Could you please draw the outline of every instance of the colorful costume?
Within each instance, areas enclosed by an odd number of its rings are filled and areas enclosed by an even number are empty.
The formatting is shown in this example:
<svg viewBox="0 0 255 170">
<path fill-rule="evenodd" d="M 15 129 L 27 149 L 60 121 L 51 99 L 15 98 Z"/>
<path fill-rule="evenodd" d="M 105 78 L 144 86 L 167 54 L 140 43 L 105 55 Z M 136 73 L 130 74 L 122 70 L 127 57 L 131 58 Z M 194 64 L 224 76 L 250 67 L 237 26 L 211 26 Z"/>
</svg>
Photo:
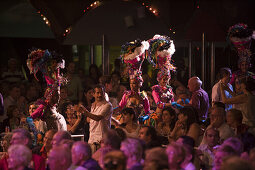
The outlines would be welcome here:
<svg viewBox="0 0 255 170">
<path fill-rule="evenodd" d="M 228 33 L 227 39 L 230 43 L 237 53 L 239 58 L 238 61 L 238 65 L 244 62 L 248 63 L 250 68 L 251 62 L 251 58 L 252 54 L 250 50 L 250 49 L 252 38 L 255 39 L 255 32 L 254 34 L 252 30 L 250 30 L 246 24 L 239 23 L 229 28 Z M 247 71 L 248 72 L 244 73 L 240 70 L 233 72 L 230 82 L 230 84 L 233 84 L 235 80 L 236 77 L 241 76 L 251 76 L 254 78 L 255 78 L 255 74 L 251 72 Z"/>
<path fill-rule="evenodd" d="M 28 56 L 27 65 L 31 74 L 32 72 L 37 80 L 36 74 L 39 70 L 43 75 L 47 84 L 47 88 L 44 94 L 44 98 L 37 100 L 36 104 L 40 106 L 32 113 L 30 117 L 27 118 L 27 121 L 36 136 L 34 129 L 33 119 L 38 118 L 45 120 L 47 125 L 47 129 L 51 129 L 66 130 L 66 123 L 62 115 L 56 112 L 55 105 L 58 101 L 60 90 L 60 85 L 67 80 L 60 75 L 60 68 L 64 68 L 64 60 L 54 53 L 51 54 L 48 50 L 37 49 L 32 51 Z M 55 97 L 54 99 L 53 101 L 53 97 Z"/>
<path fill-rule="evenodd" d="M 122 46 L 121 51 L 121 55 L 122 63 L 123 61 L 126 65 L 128 69 L 128 73 L 130 80 L 135 79 L 138 83 L 139 88 L 141 87 L 143 82 L 142 75 L 141 67 L 143 62 L 145 58 L 145 52 L 148 48 L 150 44 L 146 41 L 144 41 L 137 40 L 133 42 L 129 42 L 123 45 Z M 129 90 L 131 91 L 125 91 L 123 95 L 122 99 L 119 104 L 119 108 L 123 109 L 125 107 L 130 107 L 134 108 L 135 112 L 138 114 L 148 114 L 150 110 L 150 108 L 149 101 L 145 92 L 138 92 L 139 97 L 141 98 L 139 104 L 132 103 L 129 99 L 130 99 L 130 97 L 134 96 L 136 92 Z"/>
<path fill-rule="evenodd" d="M 171 78 L 170 70 L 175 70 L 175 68 L 171 62 L 171 58 L 175 51 L 175 47 L 172 40 L 170 40 L 170 38 L 166 36 L 155 35 L 150 41 L 149 39 L 150 46 L 149 51 L 148 60 L 156 69 L 160 69 L 157 75 L 157 77 L 158 83 L 165 75 L 169 78 Z M 152 87 L 152 95 L 156 104 L 158 108 L 163 109 L 165 104 L 165 103 L 169 103 L 173 102 L 174 97 L 173 92 L 171 86 L 167 86 L 163 87 L 159 85 L 156 85 Z"/>
</svg>

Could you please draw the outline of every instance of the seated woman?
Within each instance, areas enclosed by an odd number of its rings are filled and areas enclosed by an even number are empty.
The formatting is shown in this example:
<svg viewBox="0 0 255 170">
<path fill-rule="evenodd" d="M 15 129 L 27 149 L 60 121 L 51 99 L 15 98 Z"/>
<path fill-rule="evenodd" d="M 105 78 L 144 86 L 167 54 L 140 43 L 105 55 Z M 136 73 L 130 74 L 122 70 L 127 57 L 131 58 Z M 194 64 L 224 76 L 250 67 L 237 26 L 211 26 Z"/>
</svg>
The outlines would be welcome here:
<svg viewBox="0 0 255 170">
<path fill-rule="evenodd" d="M 227 123 L 230 127 L 231 128 L 232 128 L 235 133 L 236 136 L 241 135 L 239 134 L 245 133 L 247 132 L 249 128 L 250 127 L 245 124 L 242 124 L 243 116 L 242 117 L 242 112 L 239 110 L 235 109 L 231 109 L 227 112 L 226 119 Z"/>
<path fill-rule="evenodd" d="M 192 137 L 195 141 L 196 144 L 198 144 L 198 142 L 200 134 L 200 127 L 197 122 L 197 118 L 195 109 L 191 108 L 193 107 L 185 106 L 184 108 L 180 109 L 180 112 L 178 116 L 178 119 L 172 132 L 171 133 L 170 137 L 174 139 L 175 140 L 179 138 L 181 136 L 188 136 Z"/>
<path fill-rule="evenodd" d="M 228 104 L 239 104 L 239 107 L 242 112 L 243 116 L 243 123 L 251 127 L 255 127 L 255 114 L 254 116 L 255 108 L 255 104 L 254 106 L 255 100 L 255 79 L 254 79 L 251 77 L 244 77 L 240 79 L 240 83 L 241 89 L 242 94 L 234 96 L 231 98 L 226 98 L 226 96 L 224 92 L 224 90 L 226 90 L 230 91 L 230 89 L 222 84 L 220 86 L 222 98 L 223 103 Z"/>
<path fill-rule="evenodd" d="M 71 102 L 69 102 L 64 104 L 64 112 L 66 116 L 65 119 L 66 117 L 67 131 L 68 131 L 72 134 L 83 134 L 85 133 L 81 130 L 80 126 L 82 122 L 82 113 L 78 112 L 77 113 L 74 107 Z"/>
<path fill-rule="evenodd" d="M 162 116 L 161 114 L 162 120 L 162 122 L 159 122 L 156 128 L 157 131 L 159 135 L 163 136 L 168 138 L 170 135 L 175 126 L 176 118 L 177 118 L 175 110 L 171 107 L 165 107 L 162 111 Z"/>
<path fill-rule="evenodd" d="M 123 116 L 123 122 L 120 126 L 124 131 L 125 132 L 127 137 L 131 137 L 138 138 L 138 135 L 140 127 L 136 122 L 137 119 L 136 118 L 134 110 L 131 108 L 124 108 L 121 112 Z"/>
</svg>

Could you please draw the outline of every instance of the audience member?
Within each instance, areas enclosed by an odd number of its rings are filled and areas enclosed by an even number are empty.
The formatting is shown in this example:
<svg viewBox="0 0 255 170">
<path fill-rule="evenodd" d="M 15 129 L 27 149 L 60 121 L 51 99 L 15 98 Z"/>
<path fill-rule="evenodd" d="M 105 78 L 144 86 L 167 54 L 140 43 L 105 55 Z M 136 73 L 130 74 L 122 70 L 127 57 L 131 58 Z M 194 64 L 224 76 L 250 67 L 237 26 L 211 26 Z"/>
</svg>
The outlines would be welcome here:
<svg viewBox="0 0 255 170">
<path fill-rule="evenodd" d="M 100 166 L 103 167 L 103 156 L 108 152 L 112 150 L 120 150 L 121 140 L 119 136 L 115 130 L 111 129 L 109 130 L 103 134 L 103 137 L 100 144 L 101 148 L 98 149 L 92 156 L 92 158 L 98 161 Z"/>
<path fill-rule="evenodd" d="M 11 142 L 11 147 L 12 145 L 16 145 L 18 144 L 26 146 L 29 148 L 32 146 L 32 138 L 30 132 L 25 129 L 15 129 L 13 132 L 12 138 L 10 144 Z M 44 160 L 41 156 L 34 154 L 32 154 L 32 160 L 30 164 L 29 168 L 32 168 L 36 170 L 44 170 L 45 168 L 45 158 Z M 9 165 L 8 167 L 7 157 L 5 157 L 0 160 L 0 169 L 3 170 L 8 170 Z"/>
<path fill-rule="evenodd" d="M 189 79 L 188 84 L 189 91 L 192 92 L 191 101 L 190 99 L 189 105 L 193 106 L 197 111 L 199 118 L 199 120 L 206 120 L 207 118 L 208 111 L 209 107 L 209 98 L 207 92 L 206 92 L 201 88 L 202 84 L 202 81 L 197 77 L 193 77 Z"/>
<path fill-rule="evenodd" d="M 244 160 L 236 156 L 233 156 L 229 157 L 224 160 L 223 161 L 222 165 L 220 169 L 221 170 L 241 170 L 239 169 L 246 170 L 253 170 L 252 166 L 250 162 L 246 160 Z"/>
<path fill-rule="evenodd" d="M 125 132 L 127 137 L 135 137 L 137 138 L 139 133 L 140 127 L 137 123 L 136 116 L 134 110 L 131 108 L 124 108 L 121 112 L 123 116 L 123 122 L 121 126 L 124 131 Z"/>
<path fill-rule="evenodd" d="M 144 127 L 143 125 L 139 131 L 139 138 L 144 141 L 146 145 L 146 149 L 150 149 L 155 147 L 159 147 L 161 145 L 158 141 L 157 138 L 157 134 L 155 128 L 151 126 L 144 125 Z"/>
<path fill-rule="evenodd" d="M 166 151 L 168 158 L 168 163 L 169 169 L 174 170 L 180 170 L 182 164 L 185 159 L 185 151 L 182 145 L 174 142 L 173 142 L 167 147 Z"/>
<path fill-rule="evenodd" d="M 66 77 L 68 81 L 67 85 L 66 86 L 68 90 L 68 97 L 73 103 L 77 103 L 81 101 L 82 101 L 82 94 L 83 90 L 80 78 L 76 75 L 75 74 L 75 64 L 74 62 L 70 62 L 67 66 L 67 70 Z"/>
<path fill-rule="evenodd" d="M 40 153 L 43 158 L 46 159 L 47 159 L 48 154 L 52 147 L 52 143 L 53 137 L 57 132 L 56 130 L 52 129 L 46 132 L 44 137 L 43 140 L 43 145 L 41 149 L 40 148 Z"/>
<path fill-rule="evenodd" d="M 226 146 L 222 145 L 224 146 L 220 146 L 215 153 L 215 156 L 213 166 L 213 170 L 220 170 L 221 166 L 222 166 L 223 160 L 229 156 L 237 156 L 237 154 L 235 150 L 231 147 L 230 146 Z"/>
<path fill-rule="evenodd" d="M 175 140 L 184 135 L 192 137 L 195 141 L 197 145 L 198 143 L 200 132 L 200 127 L 197 123 L 196 114 L 196 110 L 191 107 L 187 107 L 187 106 L 181 109 L 180 108 L 180 112 L 178 116 L 178 119 L 172 132 L 171 133 L 171 138 L 173 138 Z"/>
<path fill-rule="evenodd" d="M 67 139 L 71 140 L 71 136 L 69 132 L 65 131 L 58 131 L 58 132 L 54 134 L 52 141 L 52 148 L 53 148 L 60 145 L 60 143 L 63 139 Z"/>
<path fill-rule="evenodd" d="M 21 144 L 15 144 L 11 146 L 10 147 L 8 150 L 8 154 L 9 156 L 7 160 L 8 164 L 8 168 L 12 170 L 31 170 L 33 169 L 29 168 L 32 157 L 32 153 L 30 149 L 26 146 Z"/>
<path fill-rule="evenodd" d="M 83 96 L 83 105 L 87 110 L 91 110 L 92 103 L 93 103 L 95 99 L 94 100 L 93 92 L 93 88 L 91 87 L 87 87 L 84 89 Z"/>
<path fill-rule="evenodd" d="M 173 130 L 175 126 L 177 115 L 176 117 L 176 113 L 175 110 L 171 107 L 165 107 L 164 109 L 163 107 L 161 118 L 162 116 L 162 122 L 159 122 L 156 128 L 157 131 L 159 135 L 166 137 L 168 139 L 170 137 L 171 133 Z"/>
<path fill-rule="evenodd" d="M 215 102 L 219 101 L 222 102 L 222 98 L 220 90 L 220 84 L 223 83 L 224 85 L 229 87 L 229 89 L 233 91 L 233 87 L 232 86 L 229 82 L 231 78 L 232 74 L 230 69 L 223 67 L 225 68 L 221 68 L 219 72 L 219 81 L 213 86 L 212 91 L 212 104 L 213 106 L 214 102 Z M 224 92 L 227 98 L 231 98 L 232 96 L 228 91 L 224 90 Z M 232 105 L 226 104 L 225 108 L 226 110 L 227 111 L 231 109 L 232 107 Z"/>
<path fill-rule="evenodd" d="M 110 151 L 112 152 L 108 152 L 104 157 L 104 170 L 126 170 L 126 158 L 123 152 L 119 151 Z"/>
<path fill-rule="evenodd" d="M 72 157 L 70 149 L 63 146 L 57 146 L 53 148 L 52 148 L 49 153 L 48 157 L 48 161 L 47 162 L 49 166 L 50 170 L 68 170 L 72 163 Z"/>
<path fill-rule="evenodd" d="M 242 123 L 243 118 L 242 113 L 240 110 L 235 109 L 231 109 L 227 112 L 226 119 L 227 123 L 234 132 L 236 136 L 241 135 L 239 134 L 246 133 L 248 131 L 249 127 L 248 125 Z"/>
<path fill-rule="evenodd" d="M 198 148 L 202 153 L 202 155 L 200 157 L 201 160 L 203 165 L 207 168 L 210 169 L 212 168 L 214 159 L 214 154 L 215 148 L 219 143 L 220 138 L 219 135 L 219 131 L 212 127 L 205 131 L 204 140 L 205 140 L 204 144 L 201 144 Z"/>
<path fill-rule="evenodd" d="M 24 76 L 20 70 L 17 69 L 19 69 L 18 60 L 14 58 L 10 58 L 8 61 L 8 70 L 7 72 L 3 72 L 2 75 L 2 79 L 3 81 L 7 81 L 9 83 L 19 83 L 24 80 Z"/>
<path fill-rule="evenodd" d="M 243 93 L 243 94 L 235 96 L 229 99 L 225 96 L 224 90 L 230 91 L 228 87 L 223 84 L 221 84 L 220 89 L 221 87 L 221 92 L 223 103 L 228 104 L 242 104 L 240 108 L 243 114 L 243 123 L 251 127 L 255 127 L 255 113 L 254 115 L 255 109 L 255 79 L 254 79 L 250 77 L 245 77 L 240 80 L 241 90 Z"/>
<path fill-rule="evenodd" d="M 81 166 L 88 170 L 101 170 L 100 166 L 99 166 L 98 162 L 91 157 L 92 156 L 92 152 L 89 144 L 85 142 L 79 141 L 78 141 L 74 143 L 71 152 L 72 150 L 72 163 L 76 166 Z"/>
<path fill-rule="evenodd" d="M 226 114 L 225 110 L 221 107 L 212 107 L 210 115 L 210 124 L 207 128 L 207 129 L 212 128 L 218 129 L 220 138 L 220 143 L 224 141 L 226 139 L 230 137 L 234 136 L 234 132 L 233 131 L 227 124 L 225 120 L 225 116 Z M 203 140 L 202 143 L 204 143 Z"/>
<path fill-rule="evenodd" d="M 128 138 L 122 142 L 120 150 L 124 153 L 127 159 L 127 167 L 126 165 L 127 170 L 142 170 L 143 168 L 142 164 L 141 163 L 143 152 L 143 148 L 139 139 L 133 138 Z"/>
<path fill-rule="evenodd" d="M 146 151 L 146 155 L 145 160 L 144 170 L 163 170 L 172 169 L 172 167 L 169 167 L 168 162 L 168 157 L 164 148 L 159 147 L 155 147 L 155 148 L 150 149 Z"/>
<path fill-rule="evenodd" d="M 185 151 L 185 158 L 181 165 L 182 169 L 187 170 L 196 170 L 196 168 L 194 164 L 193 164 L 195 156 L 195 153 L 194 148 L 188 145 L 184 144 L 183 146 Z"/>
</svg>

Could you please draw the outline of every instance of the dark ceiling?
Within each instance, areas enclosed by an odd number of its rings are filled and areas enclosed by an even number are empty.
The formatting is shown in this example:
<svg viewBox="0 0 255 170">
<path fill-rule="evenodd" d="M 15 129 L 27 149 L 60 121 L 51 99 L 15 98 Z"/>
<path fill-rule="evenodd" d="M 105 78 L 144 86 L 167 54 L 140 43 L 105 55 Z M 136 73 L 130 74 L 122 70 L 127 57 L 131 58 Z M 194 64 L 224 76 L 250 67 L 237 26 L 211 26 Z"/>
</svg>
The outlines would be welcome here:
<svg viewBox="0 0 255 170">
<path fill-rule="evenodd" d="M 141 7 L 143 2 L 156 9 L 160 13 L 157 17 L 150 15 L 145 16 L 154 18 L 148 22 L 160 21 L 160 23 L 155 22 L 157 27 L 169 30 L 169 35 L 180 41 L 186 40 L 199 41 L 203 32 L 205 32 L 208 41 L 225 41 L 226 33 L 229 27 L 240 22 L 248 24 L 251 28 L 255 29 L 255 1 L 253 0 L 177 0 L 148 0 L 144 1 L 136 0 L 125 0 L 124 3 L 137 3 L 137 9 Z M 85 32 L 91 30 L 96 24 L 93 23 L 93 17 L 97 15 L 97 20 L 94 20 L 94 22 L 99 22 L 98 17 L 102 16 L 102 20 L 108 14 L 103 10 L 92 9 L 84 14 L 83 10 L 90 6 L 94 1 L 90 0 L 29 0 L 33 7 L 47 17 L 51 24 L 50 28 L 54 35 L 61 43 L 67 38 L 63 35 L 67 27 L 74 27 L 78 22 L 87 17 L 91 21 L 87 26 L 85 22 L 87 29 L 82 30 Z M 104 6 L 110 5 L 120 1 L 114 0 L 103 0 L 103 5 L 99 8 L 104 8 Z M 153 27 L 148 26 L 146 30 L 142 29 L 140 31 L 148 31 L 153 32 Z M 11 3 L 12 1 L 7 4 L 10 5 L 15 5 L 15 3 Z M 7 7 L 3 4 L 2 9 Z M 19 2 L 23 0 L 15 0 Z M 100 29 L 104 30 L 104 26 Z M 123 29 L 118 31 L 123 32 Z M 118 8 L 116 5 L 114 8 Z M 71 34 L 67 36 L 73 35 Z"/>
</svg>

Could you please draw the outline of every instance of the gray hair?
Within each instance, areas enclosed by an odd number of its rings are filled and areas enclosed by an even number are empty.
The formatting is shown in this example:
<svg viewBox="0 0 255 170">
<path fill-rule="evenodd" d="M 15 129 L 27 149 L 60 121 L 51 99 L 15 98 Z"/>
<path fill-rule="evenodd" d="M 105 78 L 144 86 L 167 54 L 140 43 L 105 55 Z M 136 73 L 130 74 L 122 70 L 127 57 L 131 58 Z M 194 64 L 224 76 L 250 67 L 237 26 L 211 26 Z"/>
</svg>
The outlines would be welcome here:
<svg viewBox="0 0 255 170">
<path fill-rule="evenodd" d="M 15 155 L 16 157 L 23 166 L 28 166 L 32 158 L 32 152 L 27 146 L 19 144 L 15 144 L 17 145 L 11 145 L 8 150 L 8 154 L 11 155 Z"/>
<path fill-rule="evenodd" d="M 129 160 L 131 155 L 131 159 L 135 159 L 136 161 L 140 161 L 142 158 L 143 152 L 143 148 L 141 142 L 140 143 L 139 139 L 133 138 L 128 138 L 122 142 L 121 145 L 121 146 L 126 148 L 124 153 L 128 152 L 127 153 L 130 155 L 126 155 L 128 158 Z"/>
<path fill-rule="evenodd" d="M 86 142 L 78 141 L 74 143 L 72 149 L 73 150 L 77 153 L 79 153 L 83 154 L 84 158 L 86 156 L 88 156 L 90 159 L 92 155 L 92 151 L 90 145 Z"/>
</svg>

